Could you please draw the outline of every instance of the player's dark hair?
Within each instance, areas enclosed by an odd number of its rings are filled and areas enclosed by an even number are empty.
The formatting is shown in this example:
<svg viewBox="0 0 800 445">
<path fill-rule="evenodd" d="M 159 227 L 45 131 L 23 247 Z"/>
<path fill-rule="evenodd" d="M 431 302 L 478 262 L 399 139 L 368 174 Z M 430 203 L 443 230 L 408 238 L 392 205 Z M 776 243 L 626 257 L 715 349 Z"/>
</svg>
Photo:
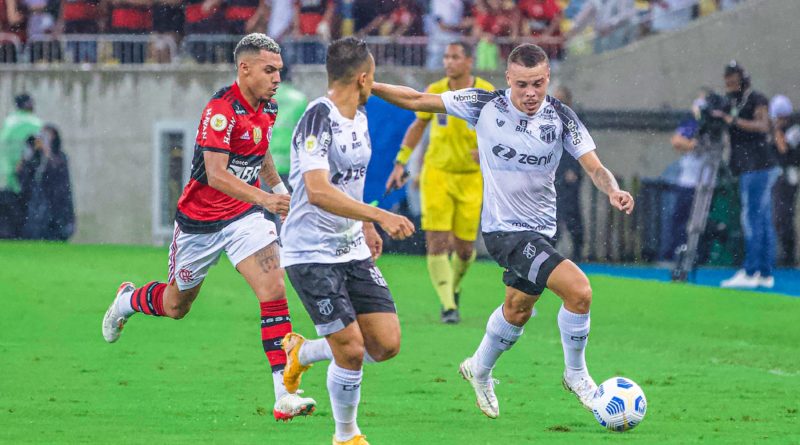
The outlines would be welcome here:
<svg viewBox="0 0 800 445">
<path fill-rule="evenodd" d="M 474 51 L 474 50 L 473 46 L 465 41 L 461 40 L 457 40 L 459 41 L 454 41 L 449 43 L 448 46 L 454 45 L 455 46 L 460 46 L 463 50 L 465 57 L 469 58 L 473 57 Z"/>
<path fill-rule="evenodd" d="M 528 43 L 524 44 L 521 44 L 514 48 L 508 57 L 507 62 L 509 66 L 513 63 L 521 65 L 527 68 L 535 67 L 542 63 L 549 63 L 549 58 L 543 49 L 537 45 Z"/>
<path fill-rule="evenodd" d="M 273 39 L 262 33 L 251 33 L 242 38 L 235 47 L 234 52 L 234 61 L 238 63 L 240 55 L 246 53 L 254 53 L 258 54 L 262 50 L 279 54 L 281 53 L 281 48 Z"/>
<path fill-rule="evenodd" d="M 370 52 L 365 41 L 352 37 L 346 37 L 332 42 L 327 50 L 326 67 L 327 73 L 330 81 L 334 81 L 349 80 L 363 65 L 369 61 L 370 56 Z"/>
</svg>

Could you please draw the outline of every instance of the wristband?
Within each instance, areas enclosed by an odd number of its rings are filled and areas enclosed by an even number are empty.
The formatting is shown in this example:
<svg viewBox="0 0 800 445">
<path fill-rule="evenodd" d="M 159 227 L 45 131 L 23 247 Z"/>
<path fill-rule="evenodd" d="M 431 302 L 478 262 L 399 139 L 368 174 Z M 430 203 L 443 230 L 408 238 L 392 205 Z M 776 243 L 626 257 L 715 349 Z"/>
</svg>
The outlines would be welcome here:
<svg viewBox="0 0 800 445">
<path fill-rule="evenodd" d="M 402 145 L 395 159 L 395 162 L 403 165 L 407 164 L 413 152 L 412 148 L 406 145 Z"/>
<path fill-rule="evenodd" d="M 289 194 L 289 192 L 285 185 L 281 182 L 280 183 L 273 187 L 272 188 L 272 192 L 278 194 Z"/>
</svg>

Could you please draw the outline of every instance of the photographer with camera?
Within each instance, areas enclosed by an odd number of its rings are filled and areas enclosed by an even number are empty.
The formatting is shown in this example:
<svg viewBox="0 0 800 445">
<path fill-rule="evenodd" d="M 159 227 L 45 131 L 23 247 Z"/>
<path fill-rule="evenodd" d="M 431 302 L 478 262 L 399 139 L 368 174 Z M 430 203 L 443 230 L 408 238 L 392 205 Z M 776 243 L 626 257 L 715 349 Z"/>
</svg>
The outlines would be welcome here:
<svg viewBox="0 0 800 445">
<path fill-rule="evenodd" d="M 772 189 L 780 173 L 774 151 L 768 139 L 770 128 L 767 97 L 751 88 L 751 80 L 744 68 L 735 61 L 731 61 L 724 69 L 724 79 L 728 98 L 730 103 L 727 110 L 714 109 L 711 115 L 722 120 L 727 124 L 731 149 L 729 164 L 732 173 L 738 177 L 742 212 L 741 219 L 745 240 L 745 252 L 744 267 L 729 279 L 722 281 L 721 287 L 752 288 L 761 287 L 770 288 L 774 286 L 773 270 L 776 250 L 776 237 L 772 219 Z"/>
</svg>

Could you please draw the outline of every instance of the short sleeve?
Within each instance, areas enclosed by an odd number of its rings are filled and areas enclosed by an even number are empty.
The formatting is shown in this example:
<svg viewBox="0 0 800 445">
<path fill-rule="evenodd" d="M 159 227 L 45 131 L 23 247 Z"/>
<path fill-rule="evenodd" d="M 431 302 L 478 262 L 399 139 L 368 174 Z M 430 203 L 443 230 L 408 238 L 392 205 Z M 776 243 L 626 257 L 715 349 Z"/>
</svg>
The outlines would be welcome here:
<svg viewBox="0 0 800 445">
<path fill-rule="evenodd" d="M 477 122 L 483 107 L 498 96 L 498 92 L 492 92 L 476 88 L 470 88 L 453 91 L 448 91 L 441 94 L 447 114 L 460 118 L 475 126 Z"/>
<path fill-rule="evenodd" d="M 293 140 L 293 148 L 296 152 L 298 157 L 300 172 L 304 173 L 308 171 L 321 169 L 330 170 L 329 159 L 329 151 L 332 141 L 331 121 L 329 115 L 330 110 L 326 105 L 319 103 L 306 111 L 297 126 Z"/>
<path fill-rule="evenodd" d="M 576 159 L 578 159 L 585 154 L 596 149 L 596 146 L 588 130 L 571 108 L 554 99 L 550 100 L 557 113 L 563 125 L 562 136 L 563 148 Z"/>
<path fill-rule="evenodd" d="M 232 132 L 235 125 L 235 118 L 230 104 L 224 101 L 215 99 L 209 102 L 203 112 L 196 140 L 197 145 L 204 151 L 209 151 L 225 153 L 229 153 L 231 149 L 230 142 Z"/>
</svg>

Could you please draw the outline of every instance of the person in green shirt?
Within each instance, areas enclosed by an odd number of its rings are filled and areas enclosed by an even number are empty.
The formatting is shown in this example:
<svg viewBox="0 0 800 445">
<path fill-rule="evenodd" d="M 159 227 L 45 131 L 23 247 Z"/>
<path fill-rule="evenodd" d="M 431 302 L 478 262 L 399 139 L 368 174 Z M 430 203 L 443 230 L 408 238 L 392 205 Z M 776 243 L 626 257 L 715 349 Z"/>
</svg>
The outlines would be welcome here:
<svg viewBox="0 0 800 445">
<path fill-rule="evenodd" d="M 26 141 L 32 136 L 38 134 L 42 127 L 42 120 L 33 114 L 34 108 L 34 102 L 30 95 L 25 92 L 14 97 L 17 110 L 6 117 L 0 129 L 0 238 L 17 238 L 21 226 L 22 208 L 24 204 L 20 200 L 20 186 L 17 175 L 17 169 L 26 146 Z"/>
<path fill-rule="evenodd" d="M 285 184 L 288 184 L 288 177 L 290 169 L 290 150 L 292 134 L 295 126 L 302 116 L 307 106 L 308 102 L 306 95 L 292 86 L 289 82 L 289 74 L 286 70 L 282 75 L 283 80 L 275 96 L 279 109 L 278 116 L 272 130 L 269 149 L 272 156 L 278 173 L 282 178 Z"/>
</svg>

